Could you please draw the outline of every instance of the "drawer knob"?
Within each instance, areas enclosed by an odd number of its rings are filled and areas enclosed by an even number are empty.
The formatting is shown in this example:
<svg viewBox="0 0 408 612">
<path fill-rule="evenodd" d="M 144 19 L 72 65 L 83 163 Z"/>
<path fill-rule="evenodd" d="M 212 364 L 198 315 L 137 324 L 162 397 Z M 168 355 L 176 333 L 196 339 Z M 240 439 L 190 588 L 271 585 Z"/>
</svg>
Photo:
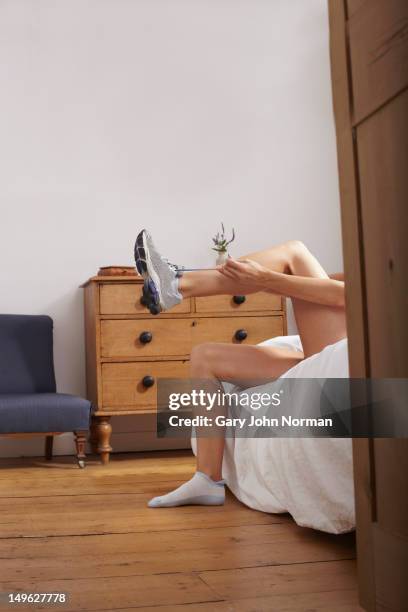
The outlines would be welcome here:
<svg viewBox="0 0 408 612">
<path fill-rule="evenodd" d="M 147 299 L 143 294 L 140 299 L 140 304 L 145 307 L 148 307 L 148 301 Z"/>
<path fill-rule="evenodd" d="M 146 344 L 151 342 L 153 338 L 153 336 L 151 332 L 147 331 L 144 331 L 140 334 L 139 339 L 142 344 Z"/>
<path fill-rule="evenodd" d="M 239 341 L 242 341 L 246 339 L 248 334 L 247 335 L 247 331 L 244 329 L 240 329 L 235 332 L 235 339 Z"/>
<path fill-rule="evenodd" d="M 149 375 L 147 375 L 142 379 L 142 383 L 145 388 L 149 388 L 153 386 L 155 384 L 155 380 L 153 376 Z"/>
<path fill-rule="evenodd" d="M 246 296 L 242 295 L 234 295 L 233 298 L 233 302 L 237 305 L 239 305 L 243 304 L 246 300 Z"/>
</svg>

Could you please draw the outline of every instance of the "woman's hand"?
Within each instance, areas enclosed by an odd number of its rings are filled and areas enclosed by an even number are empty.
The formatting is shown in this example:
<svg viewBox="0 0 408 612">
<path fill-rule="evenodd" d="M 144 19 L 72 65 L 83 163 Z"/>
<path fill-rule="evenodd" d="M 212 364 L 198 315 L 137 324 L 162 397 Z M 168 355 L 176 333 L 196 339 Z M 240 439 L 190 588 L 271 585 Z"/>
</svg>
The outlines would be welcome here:
<svg viewBox="0 0 408 612">
<path fill-rule="evenodd" d="M 217 268 L 219 272 L 228 278 L 255 288 L 263 288 L 267 284 L 267 280 L 270 274 L 270 270 L 269 269 L 250 259 L 244 259 L 236 260 L 232 258 L 229 258 L 224 265 Z"/>
</svg>

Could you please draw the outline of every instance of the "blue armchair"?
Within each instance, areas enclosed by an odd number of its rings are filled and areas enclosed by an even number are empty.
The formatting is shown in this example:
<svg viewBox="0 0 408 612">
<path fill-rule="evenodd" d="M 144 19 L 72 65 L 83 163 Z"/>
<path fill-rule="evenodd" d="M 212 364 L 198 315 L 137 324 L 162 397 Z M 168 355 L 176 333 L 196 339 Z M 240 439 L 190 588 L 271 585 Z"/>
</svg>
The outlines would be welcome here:
<svg viewBox="0 0 408 612">
<path fill-rule="evenodd" d="M 91 403 L 87 400 L 72 395 L 57 393 L 56 388 L 53 359 L 53 320 L 47 316 L 23 315 L 0 315 L 0 436 L 42 435 L 46 437 L 45 452 L 46 459 L 52 459 L 53 436 L 70 431 L 74 431 L 78 463 L 81 468 L 85 466 L 85 444 L 90 422 L 91 410 Z"/>
</svg>

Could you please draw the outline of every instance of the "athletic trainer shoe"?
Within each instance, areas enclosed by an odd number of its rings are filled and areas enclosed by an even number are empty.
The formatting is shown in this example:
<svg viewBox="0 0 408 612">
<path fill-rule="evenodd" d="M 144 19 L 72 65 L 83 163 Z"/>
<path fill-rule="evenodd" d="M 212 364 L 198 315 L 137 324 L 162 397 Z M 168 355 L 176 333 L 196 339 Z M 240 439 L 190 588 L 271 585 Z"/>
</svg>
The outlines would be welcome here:
<svg viewBox="0 0 408 612">
<path fill-rule="evenodd" d="M 180 269 L 170 263 L 163 257 L 160 254 L 155 247 L 151 237 L 146 230 L 142 230 L 137 236 L 134 249 L 134 254 L 137 271 L 144 278 L 143 297 L 144 301 L 152 314 L 158 314 L 162 311 L 169 309 L 181 302 L 182 297 L 178 290 L 178 279 L 180 276 Z"/>
</svg>

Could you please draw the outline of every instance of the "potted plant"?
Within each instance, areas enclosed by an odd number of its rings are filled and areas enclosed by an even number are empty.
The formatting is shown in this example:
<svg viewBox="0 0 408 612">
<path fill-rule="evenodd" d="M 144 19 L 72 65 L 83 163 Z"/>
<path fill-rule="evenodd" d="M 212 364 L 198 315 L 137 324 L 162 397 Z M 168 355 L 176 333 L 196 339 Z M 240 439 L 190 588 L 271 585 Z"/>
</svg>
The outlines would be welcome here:
<svg viewBox="0 0 408 612">
<path fill-rule="evenodd" d="M 225 224 L 221 223 L 221 232 L 217 232 L 216 236 L 212 238 L 214 245 L 212 249 L 218 253 L 216 261 L 216 265 L 223 265 L 229 257 L 228 250 L 228 245 L 234 241 L 235 237 L 235 231 L 232 227 L 232 236 L 230 240 L 226 239 L 224 225 Z"/>
</svg>

